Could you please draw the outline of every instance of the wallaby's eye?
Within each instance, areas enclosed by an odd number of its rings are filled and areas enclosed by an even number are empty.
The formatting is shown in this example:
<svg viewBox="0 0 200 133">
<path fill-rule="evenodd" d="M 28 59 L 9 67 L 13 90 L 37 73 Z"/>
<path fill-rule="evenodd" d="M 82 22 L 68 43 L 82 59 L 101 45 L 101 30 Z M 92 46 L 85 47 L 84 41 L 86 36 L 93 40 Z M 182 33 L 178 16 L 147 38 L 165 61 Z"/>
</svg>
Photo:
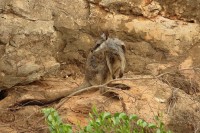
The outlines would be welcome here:
<svg viewBox="0 0 200 133">
<path fill-rule="evenodd" d="M 93 48 L 96 49 L 99 47 L 100 47 L 101 44 L 100 43 L 96 44 L 97 45 Z"/>
<path fill-rule="evenodd" d="M 99 43 L 97 43 L 93 49 L 90 51 L 92 52 L 98 48 L 101 44 Z"/>
<path fill-rule="evenodd" d="M 100 46 L 100 44 L 98 44 L 97 43 L 96 48 Z"/>
<path fill-rule="evenodd" d="M 125 54 L 126 50 L 126 48 L 123 44 L 122 46 L 123 51 Z"/>
</svg>

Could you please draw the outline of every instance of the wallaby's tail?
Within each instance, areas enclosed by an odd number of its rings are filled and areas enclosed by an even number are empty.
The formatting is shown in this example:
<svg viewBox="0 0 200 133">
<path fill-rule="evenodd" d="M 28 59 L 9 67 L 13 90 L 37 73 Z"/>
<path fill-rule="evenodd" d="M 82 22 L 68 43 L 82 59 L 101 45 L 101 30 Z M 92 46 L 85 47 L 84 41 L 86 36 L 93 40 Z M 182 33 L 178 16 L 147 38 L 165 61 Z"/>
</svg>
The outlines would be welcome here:
<svg viewBox="0 0 200 133">
<path fill-rule="evenodd" d="M 74 88 L 72 93 L 76 92 L 80 90 L 91 86 L 92 85 L 88 82 L 86 81 L 84 81 L 81 85 L 75 88 Z"/>
</svg>

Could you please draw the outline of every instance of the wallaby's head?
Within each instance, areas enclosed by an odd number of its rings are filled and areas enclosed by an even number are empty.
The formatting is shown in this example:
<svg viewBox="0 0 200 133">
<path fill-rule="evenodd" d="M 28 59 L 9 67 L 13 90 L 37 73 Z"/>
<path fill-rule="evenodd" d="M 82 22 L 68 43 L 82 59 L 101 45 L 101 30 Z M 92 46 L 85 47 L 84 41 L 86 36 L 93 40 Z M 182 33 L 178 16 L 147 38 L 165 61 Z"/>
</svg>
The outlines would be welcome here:
<svg viewBox="0 0 200 133">
<path fill-rule="evenodd" d="M 91 52 L 97 52 L 101 50 L 101 51 L 104 50 L 105 50 L 106 46 L 106 44 L 104 43 L 108 38 L 108 33 L 103 33 L 100 37 L 96 42 L 94 48 L 92 48 Z"/>
<path fill-rule="evenodd" d="M 114 47 L 121 48 L 117 50 L 119 51 L 121 49 L 124 54 L 126 52 L 126 48 L 125 43 L 117 38 L 112 38 L 114 39 L 111 39 L 107 41 L 109 45 L 108 45 L 110 49 L 114 49 L 112 48 Z"/>
<path fill-rule="evenodd" d="M 103 33 L 100 38 L 98 41 L 97 39 L 97 41 L 94 48 L 90 51 L 93 52 L 103 52 L 107 50 L 110 50 L 118 52 L 120 51 L 124 53 L 126 52 L 126 48 L 124 42 L 123 42 L 120 40 L 116 38 L 109 38 L 108 35 L 109 37 L 108 31 L 107 33 Z"/>
</svg>

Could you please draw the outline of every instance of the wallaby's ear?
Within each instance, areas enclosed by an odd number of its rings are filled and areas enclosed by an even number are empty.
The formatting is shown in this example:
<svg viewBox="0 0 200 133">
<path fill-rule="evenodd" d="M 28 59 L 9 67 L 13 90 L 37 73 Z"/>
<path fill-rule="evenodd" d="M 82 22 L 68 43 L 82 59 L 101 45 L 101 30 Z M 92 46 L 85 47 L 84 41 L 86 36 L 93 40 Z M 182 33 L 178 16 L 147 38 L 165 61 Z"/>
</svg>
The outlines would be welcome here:
<svg viewBox="0 0 200 133">
<path fill-rule="evenodd" d="M 101 37 L 103 40 L 107 40 L 107 38 L 104 32 L 101 36 Z"/>
<path fill-rule="evenodd" d="M 125 45 L 121 45 L 122 48 L 124 53 L 126 53 L 126 46 Z"/>
<path fill-rule="evenodd" d="M 107 31 L 105 31 L 106 40 L 107 40 L 109 36 L 109 32 Z"/>
<path fill-rule="evenodd" d="M 102 39 L 107 40 L 109 35 L 109 33 L 108 32 L 104 32 L 101 36 Z"/>
</svg>

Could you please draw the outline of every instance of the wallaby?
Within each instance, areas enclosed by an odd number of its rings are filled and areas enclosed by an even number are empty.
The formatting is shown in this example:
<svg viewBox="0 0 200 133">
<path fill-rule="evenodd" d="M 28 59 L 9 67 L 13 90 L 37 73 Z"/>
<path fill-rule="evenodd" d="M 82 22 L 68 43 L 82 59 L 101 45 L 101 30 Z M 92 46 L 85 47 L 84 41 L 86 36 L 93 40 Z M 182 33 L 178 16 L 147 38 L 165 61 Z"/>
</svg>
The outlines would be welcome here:
<svg viewBox="0 0 200 133">
<path fill-rule="evenodd" d="M 123 76 L 126 63 L 125 54 L 125 44 L 120 40 L 116 38 L 109 38 L 104 34 L 103 34 L 100 39 L 96 42 L 96 44 L 92 49 L 89 54 L 86 62 L 85 75 L 84 82 L 78 87 L 73 90 L 73 92 L 75 92 L 84 88 L 96 85 L 100 85 L 105 83 L 117 77 L 121 78 Z M 105 89 L 101 89 L 101 93 L 106 91 L 105 90 Z"/>
<path fill-rule="evenodd" d="M 126 50 L 125 45 L 122 41 L 116 38 L 108 38 L 108 36 L 104 34 L 103 34 L 100 39 L 96 42 L 96 45 L 92 49 L 89 54 L 86 62 L 85 75 L 84 82 L 78 87 L 74 89 L 70 92 L 66 94 L 65 93 L 66 98 L 78 94 L 87 90 L 89 90 L 85 88 L 90 87 L 92 88 L 89 89 L 94 89 L 90 86 L 99 85 L 101 85 L 117 77 L 121 78 L 123 76 L 126 63 L 125 54 Z M 107 93 L 104 93 L 108 91 L 106 87 L 101 87 L 103 88 L 97 88 L 100 89 L 101 94 Z M 56 108 L 59 108 L 66 100 L 65 98 L 63 101 L 56 106 Z M 125 85 L 125 88 L 131 88 Z M 113 84 L 114 86 L 117 84 Z M 123 87 L 124 89 L 124 84 Z"/>
<path fill-rule="evenodd" d="M 95 48 L 94 50 L 93 48 L 93 53 L 95 54 L 99 52 L 105 53 L 104 54 L 105 58 L 111 75 L 114 80 L 118 74 L 120 79 L 123 75 L 125 68 L 126 63 L 125 54 L 126 50 L 125 45 L 122 41 L 116 38 L 105 38 L 105 35 L 102 35 L 102 38 L 106 39 L 100 45 L 96 45 Z"/>
</svg>

